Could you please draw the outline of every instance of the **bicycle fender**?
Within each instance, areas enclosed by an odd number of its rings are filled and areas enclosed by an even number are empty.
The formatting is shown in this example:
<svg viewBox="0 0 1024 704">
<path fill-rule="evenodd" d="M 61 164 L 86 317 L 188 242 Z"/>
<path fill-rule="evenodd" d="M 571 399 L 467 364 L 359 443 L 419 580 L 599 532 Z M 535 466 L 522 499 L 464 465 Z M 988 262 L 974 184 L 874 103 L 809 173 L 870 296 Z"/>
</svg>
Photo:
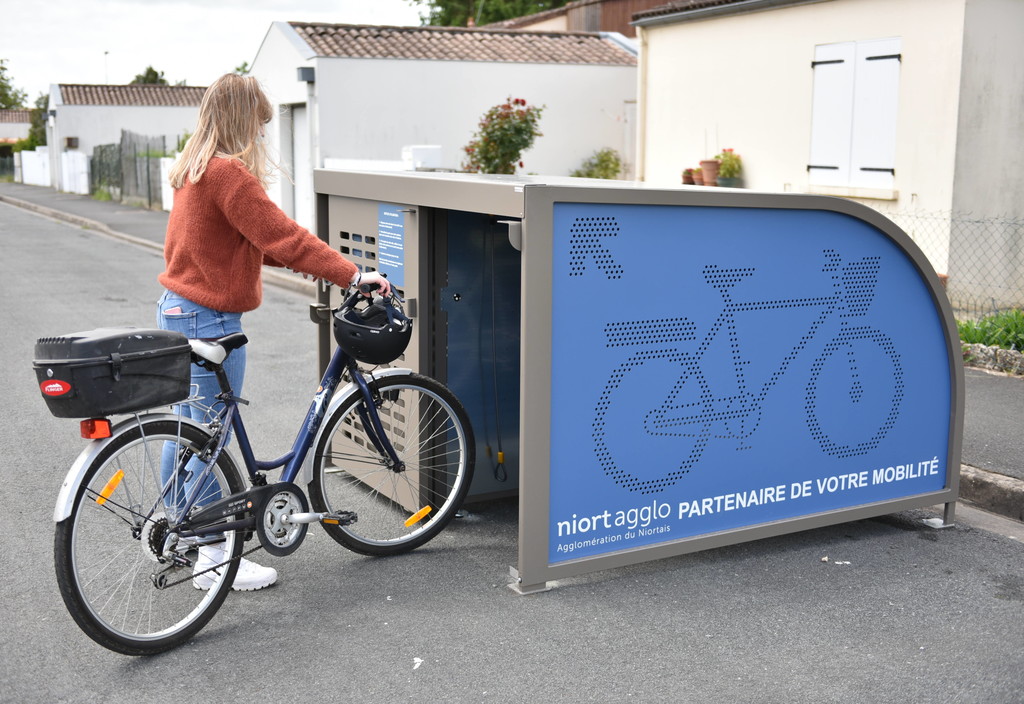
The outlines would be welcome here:
<svg viewBox="0 0 1024 704">
<path fill-rule="evenodd" d="M 54 511 L 54 521 L 58 523 L 70 517 L 75 499 L 77 495 L 86 471 L 93 461 L 109 444 L 122 435 L 137 426 L 136 418 L 128 418 L 112 427 L 111 437 L 90 441 L 75 460 L 67 474 L 59 491 Z M 172 413 L 162 413 L 144 415 L 145 421 L 156 420 L 169 420 L 204 428 L 204 426 L 191 418 L 182 417 Z"/>
<path fill-rule="evenodd" d="M 313 460 L 315 453 L 315 448 L 319 446 L 321 438 L 325 430 L 325 426 L 322 423 L 310 448 L 312 451 L 308 452 L 295 482 L 303 486 L 309 485 L 313 475 Z M 345 400 L 353 393 L 357 392 L 358 388 L 355 382 L 350 382 L 334 394 L 324 415 L 324 419 L 330 417 Z M 410 368 L 389 368 L 372 372 L 369 376 L 374 380 L 395 376 L 410 375 L 414 373 Z"/>
</svg>

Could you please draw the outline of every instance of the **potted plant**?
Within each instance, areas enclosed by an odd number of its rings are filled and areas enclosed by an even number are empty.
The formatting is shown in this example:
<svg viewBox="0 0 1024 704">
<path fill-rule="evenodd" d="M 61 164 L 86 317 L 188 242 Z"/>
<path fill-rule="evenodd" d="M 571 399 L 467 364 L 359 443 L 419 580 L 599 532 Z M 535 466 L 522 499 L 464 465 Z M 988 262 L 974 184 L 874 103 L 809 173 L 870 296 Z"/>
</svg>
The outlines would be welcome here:
<svg viewBox="0 0 1024 704">
<path fill-rule="evenodd" d="M 682 184 L 687 185 L 694 185 L 694 171 L 691 167 L 683 170 L 682 175 Z"/>
<path fill-rule="evenodd" d="M 717 157 L 720 163 L 717 182 L 719 186 L 739 188 L 743 186 L 742 177 L 742 162 L 740 156 L 735 153 L 733 149 L 724 149 Z"/>
<path fill-rule="evenodd" d="M 692 170 L 692 175 L 694 185 L 704 185 L 702 169 L 698 167 Z"/>
<path fill-rule="evenodd" d="M 715 186 L 720 164 L 717 158 L 702 160 L 700 163 L 703 175 L 704 186 Z"/>
</svg>

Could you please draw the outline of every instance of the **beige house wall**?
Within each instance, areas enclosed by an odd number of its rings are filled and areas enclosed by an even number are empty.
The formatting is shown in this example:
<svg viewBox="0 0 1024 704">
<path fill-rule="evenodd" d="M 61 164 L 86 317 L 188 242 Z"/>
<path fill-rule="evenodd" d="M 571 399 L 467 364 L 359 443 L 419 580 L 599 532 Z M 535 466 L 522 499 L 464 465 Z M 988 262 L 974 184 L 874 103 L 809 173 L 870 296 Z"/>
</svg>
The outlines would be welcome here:
<svg viewBox="0 0 1024 704">
<path fill-rule="evenodd" d="M 874 206 L 950 210 L 952 200 L 965 0 L 828 0 L 818 3 L 646 27 L 641 30 L 639 169 L 641 179 L 661 185 L 679 185 L 681 170 L 728 147 L 743 156 L 746 187 L 761 191 L 823 192 L 862 199 Z M 813 189 L 808 178 L 813 76 L 811 64 L 817 44 L 901 37 L 901 55 L 895 187 L 892 191 L 866 192 L 855 189 Z M 937 251 L 932 260 L 945 261 L 945 252 Z"/>
<path fill-rule="evenodd" d="M 1020 149 L 1024 133 L 1024 0 L 966 0 L 966 29 L 963 41 L 963 62 L 956 143 L 957 149 L 951 212 L 959 215 L 962 225 L 951 228 L 948 289 L 951 296 L 983 301 L 987 310 L 1024 307 L 1024 187 L 1024 152 Z"/>
</svg>

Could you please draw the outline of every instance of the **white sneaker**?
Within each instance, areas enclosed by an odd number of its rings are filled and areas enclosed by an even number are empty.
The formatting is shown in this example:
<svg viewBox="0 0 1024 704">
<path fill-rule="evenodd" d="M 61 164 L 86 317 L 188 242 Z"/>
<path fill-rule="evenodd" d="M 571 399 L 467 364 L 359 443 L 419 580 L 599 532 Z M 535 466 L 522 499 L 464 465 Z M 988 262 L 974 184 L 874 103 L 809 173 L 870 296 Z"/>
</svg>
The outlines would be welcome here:
<svg viewBox="0 0 1024 704">
<path fill-rule="evenodd" d="M 259 565 L 242 557 L 232 587 L 235 591 L 252 591 L 262 589 L 275 583 L 278 575 L 276 569 Z M 194 572 L 201 572 L 225 561 L 224 543 L 218 543 L 199 547 L 199 557 L 194 568 Z M 194 588 L 202 590 L 208 590 L 213 586 L 216 576 L 214 572 L 195 575 L 192 580 Z"/>
</svg>

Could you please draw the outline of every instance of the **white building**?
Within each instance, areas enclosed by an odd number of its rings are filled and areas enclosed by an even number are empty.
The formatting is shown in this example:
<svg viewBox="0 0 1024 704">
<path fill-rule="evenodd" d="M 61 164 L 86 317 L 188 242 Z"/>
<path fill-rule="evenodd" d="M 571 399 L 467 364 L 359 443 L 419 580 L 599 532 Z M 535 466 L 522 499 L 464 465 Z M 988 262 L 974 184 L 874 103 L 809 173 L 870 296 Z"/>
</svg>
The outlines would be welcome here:
<svg viewBox="0 0 1024 704">
<path fill-rule="evenodd" d="M 6 109 L 0 111 L 0 146 L 13 144 L 28 137 L 31 124 L 31 111 L 26 109 Z"/>
<path fill-rule="evenodd" d="M 631 168 L 636 81 L 636 57 L 630 42 L 617 34 L 515 31 L 428 27 L 387 27 L 277 22 L 270 27 L 250 70 L 281 110 L 268 132 L 295 184 L 284 180 L 271 188 L 271 196 L 303 225 L 312 225 L 312 170 L 326 165 L 348 168 L 403 169 L 403 149 L 417 145 L 432 145 L 430 166 L 457 170 L 482 114 L 511 96 L 545 108 L 539 125 L 543 134 L 525 154 L 523 172 L 567 175 L 595 152 L 607 146 L 618 151 Z"/>
<path fill-rule="evenodd" d="M 763 191 L 799 191 L 854 198 L 893 216 L 920 244 L 939 273 L 948 273 L 950 294 L 973 296 L 1005 305 L 1005 292 L 1024 291 L 1024 255 L 1018 228 L 1003 228 L 983 236 L 968 228 L 950 227 L 950 217 L 970 213 L 972 218 L 1024 219 L 1024 154 L 1017 146 L 1024 135 L 1024 3 L 1019 0 L 681 0 L 633 15 L 641 44 L 639 103 L 638 177 L 651 183 L 680 184 L 680 171 L 729 147 L 743 157 L 746 187 Z M 926 221 L 914 214 L 946 213 L 944 225 L 929 222 L 930 233 L 914 231 Z M 989 257 L 988 267 L 971 264 L 971 253 Z"/>
<path fill-rule="evenodd" d="M 205 87 L 154 85 L 95 85 L 55 84 L 50 87 L 49 118 L 47 124 L 47 143 L 50 149 L 52 185 L 59 190 L 69 190 L 64 183 L 60 161 L 62 154 L 75 151 L 90 157 L 95 146 L 120 143 L 122 130 L 150 137 L 163 137 L 165 151 L 174 151 L 180 138 L 194 130 Z"/>
</svg>

